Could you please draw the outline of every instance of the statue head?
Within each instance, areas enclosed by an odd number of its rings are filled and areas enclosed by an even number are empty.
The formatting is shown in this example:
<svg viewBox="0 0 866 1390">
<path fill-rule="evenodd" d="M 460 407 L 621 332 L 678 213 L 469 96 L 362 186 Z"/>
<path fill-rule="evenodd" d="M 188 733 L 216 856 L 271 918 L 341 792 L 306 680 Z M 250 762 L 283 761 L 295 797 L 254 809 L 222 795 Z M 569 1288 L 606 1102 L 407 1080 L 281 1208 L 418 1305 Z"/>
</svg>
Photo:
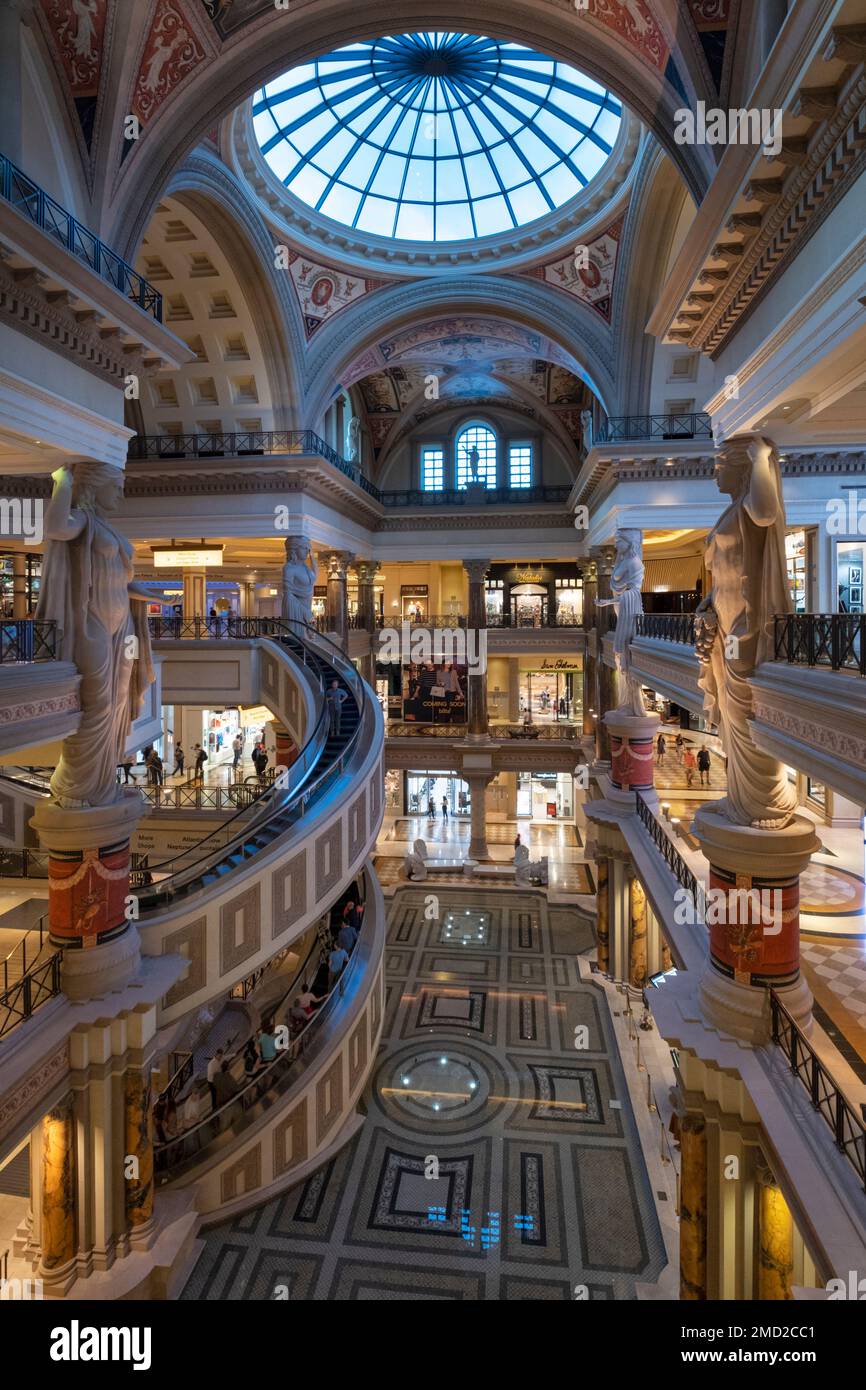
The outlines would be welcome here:
<svg viewBox="0 0 866 1390">
<path fill-rule="evenodd" d="M 769 456 L 774 467 L 778 470 L 778 459 L 772 444 L 762 436 L 750 433 L 735 436 L 723 444 L 715 462 L 715 480 L 720 491 L 736 499 L 748 489 L 753 464 L 760 455 Z"/>
<path fill-rule="evenodd" d="M 639 559 L 642 558 L 643 533 L 640 529 L 630 528 L 618 528 L 616 532 L 616 553 L 618 559 L 627 559 L 633 556 Z"/>
<path fill-rule="evenodd" d="M 73 465 L 72 505 L 76 508 L 101 514 L 115 512 L 122 503 L 124 491 L 124 478 L 122 472 L 110 465 L 102 463 L 82 462 Z"/>
</svg>

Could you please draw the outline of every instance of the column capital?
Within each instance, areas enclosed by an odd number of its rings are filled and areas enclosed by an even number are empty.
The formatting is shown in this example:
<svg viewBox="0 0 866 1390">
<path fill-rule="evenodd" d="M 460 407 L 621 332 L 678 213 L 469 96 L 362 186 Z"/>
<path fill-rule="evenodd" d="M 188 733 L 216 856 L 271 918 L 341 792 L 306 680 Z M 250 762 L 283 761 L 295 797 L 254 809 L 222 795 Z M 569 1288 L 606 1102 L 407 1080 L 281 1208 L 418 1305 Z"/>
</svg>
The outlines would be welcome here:
<svg viewBox="0 0 866 1390">
<path fill-rule="evenodd" d="M 355 560 L 355 566 L 358 576 L 359 584 L 372 584 L 378 571 L 378 561 L 372 560 Z"/>
<path fill-rule="evenodd" d="M 490 568 L 492 561 L 489 559 L 464 559 L 462 562 L 463 567 L 468 576 L 471 583 L 483 583 Z"/>
<path fill-rule="evenodd" d="M 329 579 L 335 579 L 345 580 L 349 568 L 354 562 L 355 557 L 349 552 L 335 551 L 328 552 L 325 558 Z"/>
<path fill-rule="evenodd" d="M 615 562 L 616 554 L 615 546 L 611 545 L 607 545 L 599 547 L 594 547 L 589 554 L 596 563 L 597 573 L 603 575 L 609 575 Z"/>
</svg>

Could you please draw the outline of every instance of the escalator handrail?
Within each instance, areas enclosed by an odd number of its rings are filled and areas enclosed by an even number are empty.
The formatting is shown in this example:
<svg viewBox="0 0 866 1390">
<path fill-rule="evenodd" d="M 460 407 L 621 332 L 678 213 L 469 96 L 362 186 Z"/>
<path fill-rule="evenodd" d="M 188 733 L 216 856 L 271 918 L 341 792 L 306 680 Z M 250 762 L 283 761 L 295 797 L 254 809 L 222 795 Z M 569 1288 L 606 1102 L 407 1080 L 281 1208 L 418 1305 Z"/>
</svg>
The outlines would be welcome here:
<svg viewBox="0 0 866 1390">
<path fill-rule="evenodd" d="M 246 859 L 245 843 L 275 816 L 293 808 L 300 801 L 302 815 L 309 801 L 327 779 L 342 771 L 359 738 L 366 705 L 364 682 L 353 665 L 330 639 L 295 619 L 229 619 L 228 635 L 240 638 L 254 637 L 277 639 L 287 630 L 302 644 L 305 665 L 307 661 L 306 642 L 315 654 L 317 645 L 322 644 L 331 651 L 317 654 L 327 660 L 352 690 L 358 710 L 357 724 L 337 759 L 309 786 L 302 785 L 313 769 L 305 767 L 301 784 L 290 789 L 274 787 L 254 804 L 254 808 L 245 808 L 211 834 L 220 834 L 242 815 L 262 810 L 262 804 L 275 790 L 285 794 L 277 805 L 267 808 L 266 813 L 244 825 L 241 833 L 233 837 L 214 852 L 149 886 L 146 893 L 139 893 L 140 918 L 166 904 L 178 886 L 186 886 L 191 875 L 193 880 L 225 860 L 240 849 L 241 857 Z M 316 734 L 328 717 L 327 707 L 323 704 L 316 727 Z M 188 850 L 162 863 L 170 863 L 189 854 Z M 312 738 L 305 746 L 303 758 L 312 743 Z M 290 774 L 298 765 L 299 759 L 291 765 Z M 321 673 L 315 672 L 321 684 L 323 680 Z M 302 630 L 302 636 L 290 629 Z M 159 870 L 160 864 L 148 867 Z"/>
<path fill-rule="evenodd" d="M 233 825 L 243 816 L 250 816 L 250 825 L 244 828 L 244 835 L 248 834 L 250 826 L 259 824 L 258 817 L 262 810 L 262 803 L 268 797 L 279 792 L 288 792 L 296 790 L 294 786 L 290 787 L 285 784 L 278 787 L 274 784 L 269 788 L 265 789 L 260 797 L 250 806 L 243 807 L 207 835 L 203 836 L 196 844 L 187 849 L 147 867 L 152 870 L 158 870 L 179 860 L 185 859 L 193 852 L 217 836 L 222 836 L 227 828 Z M 306 762 L 308 753 L 314 742 L 323 746 L 326 739 L 318 737 L 322 733 L 327 711 L 323 706 L 310 737 L 289 770 L 291 772 L 297 769 L 306 776 L 310 773 L 312 767 L 301 767 Z M 323 684 L 321 673 L 317 671 L 308 660 L 306 650 L 303 646 L 303 638 L 297 638 L 302 644 L 302 650 L 303 664 L 308 666 L 321 689 Z M 225 636 L 237 638 L 246 638 L 248 634 L 227 630 Z M 233 622 L 256 622 L 260 620 L 229 620 Z M 175 872 L 182 872 L 184 868 L 194 867 L 194 865 L 187 864 Z M 285 803 L 281 802 L 279 809 L 284 809 Z M 228 844 L 218 847 L 224 849 L 228 848 Z M 259 636 L 264 635 L 260 632 L 252 635 Z"/>
</svg>

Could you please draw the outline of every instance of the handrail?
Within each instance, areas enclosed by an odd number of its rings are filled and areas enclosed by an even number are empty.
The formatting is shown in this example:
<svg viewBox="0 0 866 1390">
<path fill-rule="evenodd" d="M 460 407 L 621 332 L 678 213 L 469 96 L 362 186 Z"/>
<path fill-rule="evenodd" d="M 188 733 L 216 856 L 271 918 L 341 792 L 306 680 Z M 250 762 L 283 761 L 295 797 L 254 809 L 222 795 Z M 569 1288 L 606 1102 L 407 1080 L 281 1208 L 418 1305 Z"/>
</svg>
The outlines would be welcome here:
<svg viewBox="0 0 866 1390">
<path fill-rule="evenodd" d="M 691 646 L 695 646 L 695 616 L 692 612 L 683 614 L 643 613 L 637 616 L 635 635 L 639 637 L 653 638 Z"/>
<path fill-rule="evenodd" d="M 675 413 L 611 417 L 601 423 L 593 438 L 593 444 L 622 442 L 626 441 L 660 439 L 664 440 L 700 438 L 712 439 L 712 426 L 710 414 L 704 412 Z"/>
<path fill-rule="evenodd" d="M 825 667 L 835 671 L 846 671 L 866 676 L 866 614 L 837 613 L 833 614 L 794 613 L 774 616 L 774 660 L 814 667 Z"/>
<path fill-rule="evenodd" d="M 540 503 L 565 504 L 570 494 L 572 485 L 545 485 L 539 484 L 531 487 L 518 488 L 502 487 L 480 489 L 471 493 L 466 489 L 449 488 L 430 491 L 419 489 L 391 489 L 380 492 L 379 499 L 384 506 L 396 508 L 476 505 L 480 502 L 486 505 L 528 505 Z"/>
<path fill-rule="evenodd" d="M 3 962 L 4 987 L 0 993 L 0 1038 L 31 1016 L 38 1007 L 60 993 L 60 969 L 62 950 L 55 950 L 43 961 L 38 961 L 44 942 L 44 935 L 48 928 L 48 914 L 44 914 L 39 920 L 38 924 L 25 933 L 25 940 L 19 941 Z M 40 947 L 29 970 L 23 969 L 20 977 L 9 986 L 8 979 L 8 962 L 18 949 L 22 948 L 22 966 L 26 968 L 26 936 L 38 930 L 40 940 Z"/>
<path fill-rule="evenodd" d="M 182 433 L 174 435 L 137 435 L 129 440 L 128 459 L 134 460 L 239 456 L 288 455 L 317 455 L 332 465 L 377 500 L 382 500 L 379 488 L 366 477 L 358 466 L 342 457 L 313 430 L 263 431 L 259 430 L 204 433 Z"/>
<path fill-rule="evenodd" d="M 343 770 L 360 734 L 366 702 L 364 682 L 355 668 L 335 644 L 306 625 L 293 620 L 266 618 L 228 619 L 228 635 L 240 639 L 293 637 L 301 645 L 301 657 L 322 680 L 321 674 L 308 658 L 316 655 L 316 643 L 323 643 L 331 651 L 318 654 L 319 659 L 329 662 L 352 691 L 358 710 L 357 724 L 338 757 L 320 776 L 309 782 L 314 766 L 308 764 L 309 752 L 315 743 L 317 759 L 326 741 L 324 725 L 329 717 L 324 703 L 312 736 L 288 771 L 288 782 L 281 776 L 254 804 L 254 810 L 265 810 L 217 850 L 153 884 L 139 900 L 140 915 L 154 910 L 196 878 L 238 853 L 243 860 L 250 857 L 247 842 L 273 818 L 299 808 L 301 816 L 326 782 Z M 190 855 L 189 849 L 150 867 L 156 871 Z M 220 835 L 250 809 L 246 807 L 213 832 Z M 193 849 L 197 849 L 211 837 L 206 835 Z"/>
<path fill-rule="evenodd" d="M 143 276 L 52 198 L 7 157 L 0 153 L 0 196 L 24 216 L 59 243 L 71 254 L 88 265 L 98 276 L 135 303 L 158 322 L 162 322 L 162 296 Z"/>
<path fill-rule="evenodd" d="M 772 1041 L 784 1050 L 792 1074 L 798 1078 L 809 1093 L 813 1108 L 820 1113 L 832 1131 L 836 1145 L 852 1166 L 866 1190 L 866 1126 L 843 1094 L 841 1088 L 815 1051 L 795 1020 L 785 1007 L 775 990 L 769 988 L 772 1024 Z"/>
<path fill-rule="evenodd" d="M 0 619 L 0 664 L 29 663 L 56 659 L 56 621 L 27 619 Z"/>
<path fill-rule="evenodd" d="M 706 898 L 704 886 L 697 878 L 685 861 L 640 792 L 635 790 L 637 815 L 647 830 L 680 885 L 690 893 L 694 901 L 696 920 L 705 924 L 706 916 Z"/>
<path fill-rule="evenodd" d="M 182 1134 L 162 1145 L 154 1144 L 154 1167 L 162 1183 L 170 1181 L 171 1175 L 166 1171 L 179 1162 L 187 1163 L 201 1154 L 208 1145 L 229 1128 L 232 1114 L 240 1116 L 279 1081 L 302 1055 L 319 1029 L 322 1019 L 333 1013 L 336 1006 L 335 1001 L 344 995 L 346 982 L 357 970 L 357 962 L 361 955 L 359 940 L 340 977 L 310 1020 L 282 1052 L 224 1104 Z"/>
</svg>

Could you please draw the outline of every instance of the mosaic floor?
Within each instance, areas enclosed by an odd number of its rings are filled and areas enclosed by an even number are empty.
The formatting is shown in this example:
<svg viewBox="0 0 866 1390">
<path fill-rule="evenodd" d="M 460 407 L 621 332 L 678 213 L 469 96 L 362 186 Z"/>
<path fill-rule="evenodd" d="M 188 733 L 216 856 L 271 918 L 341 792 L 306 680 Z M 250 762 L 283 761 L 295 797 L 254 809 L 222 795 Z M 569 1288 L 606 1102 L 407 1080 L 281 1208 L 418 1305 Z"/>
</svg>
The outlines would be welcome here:
<svg viewBox="0 0 866 1390">
<path fill-rule="evenodd" d="M 604 994 L 579 980 L 574 956 L 591 946 L 591 928 L 570 908 L 550 907 L 539 894 L 439 890 L 439 918 L 426 921 L 424 893 L 407 887 L 391 903 L 386 951 L 387 999 L 384 1039 L 365 1101 L 366 1121 L 352 1143 L 302 1185 L 205 1235 L 205 1249 L 182 1296 L 186 1299 L 268 1300 L 284 1284 L 292 1300 L 550 1300 L 634 1298 L 635 1282 L 655 1283 L 665 1265 L 664 1246 Z M 581 1028 L 586 1046 L 575 1051 Z"/>
<path fill-rule="evenodd" d="M 595 893 L 595 883 L 591 868 L 585 863 L 557 864 L 550 867 L 550 885 L 559 891 L 569 893 L 591 895 Z M 388 857 L 379 855 L 374 860 L 374 867 L 382 887 L 390 887 L 400 882 L 405 882 L 405 875 L 403 871 L 403 859 L 392 855 Z M 466 881 L 461 872 L 452 874 L 435 874 L 435 882 L 455 885 Z"/>
</svg>

